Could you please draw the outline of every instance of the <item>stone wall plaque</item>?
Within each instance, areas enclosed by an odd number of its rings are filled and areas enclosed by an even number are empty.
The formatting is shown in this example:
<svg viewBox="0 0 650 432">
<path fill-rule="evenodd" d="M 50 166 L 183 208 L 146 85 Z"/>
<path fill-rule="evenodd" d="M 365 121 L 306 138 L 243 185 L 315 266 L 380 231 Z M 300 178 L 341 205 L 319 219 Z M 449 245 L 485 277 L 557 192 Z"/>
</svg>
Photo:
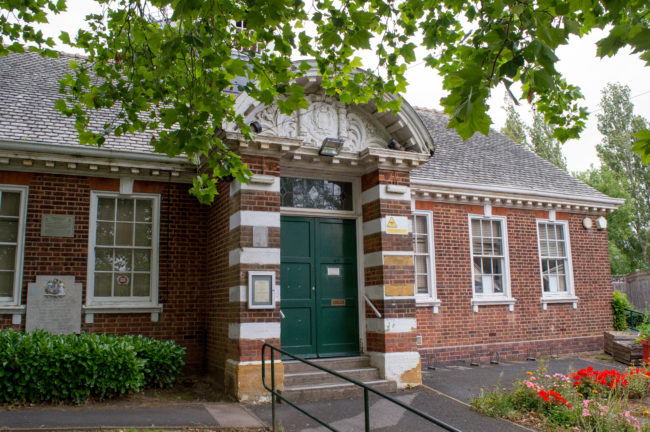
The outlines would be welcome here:
<svg viewBox="0 0 650 432">
<path fill-rule="evenodd" d="M 41 236 L 46 237 L 46 236 L 53 237 L 74 237 L 74 227 L 75 217 L 67 215 L 45 214 L 42 215 L 41 230 Z"/>
<path fill-rule="evenodd" d="M 47 275 L 38 275 L 35 283 L 29 283 L 26 307 L 26 331 L 37 329 L 44 330 L 54 334 L 62 334 L 79 333 L 81 329 L 82 283 L 75 283 L 75 276 Z"/>
</svg>

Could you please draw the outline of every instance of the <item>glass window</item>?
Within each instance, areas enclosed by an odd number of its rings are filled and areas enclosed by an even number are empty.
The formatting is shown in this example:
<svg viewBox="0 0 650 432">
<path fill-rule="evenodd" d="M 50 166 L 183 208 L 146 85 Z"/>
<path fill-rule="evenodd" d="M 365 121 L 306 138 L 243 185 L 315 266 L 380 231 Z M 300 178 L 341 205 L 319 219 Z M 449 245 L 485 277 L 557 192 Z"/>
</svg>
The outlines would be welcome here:
<svg viewBox="0 0 650 432">
<path fill-rule="evenodd" d="M 570 290 L 569 275 L 568 244 L 565 231 L 566 225 L 562 223 L 546 222 L 538 222 L 538 228 L 539 246 L 541 262 L 542 280 L 544 294 L 568 294 Z"/>
<path fill-rule="evenodd" d="M 21 215 L 26 192 L 26 188 L 4 188 L 0 185 L 0 302 L 5 303 L 16 303 L 19 299 L 22 265 L 22 233 L 24 229 L 24 216 Z"/>
<path fill-rule="evenodd" d="M 504 250 L 504 236 L 503 221 L 499 219 L 483 218 L 471 218 L 471 250 L 473 270 L 473 286 L 475 295 L 506 295 L 506 276 L 505 263 L 506 258 Z"/>
<path fill-rule="evenodd" d="M 157 247 L 154 216 L 158 214 L 157 201 L 150 197 L 96 196 L 97 213 L 94 223 L 95 237 L 94 252 L 93 291 L 92 295 L 97 300 L 149 300 L 152 296 L 152 283 L 155 270 L 153 257 L 157 255 Z"/>
<path fill-rule="evenodd" d="M 306 208 L 333 210 L 353 210 L 353 204 L 352 183 L 347 182 L 298 178 L 281 177 L 281 204 L 283 207 Z"/>
<path fill-rule="evenodd" d="M 427 295 L 432 294 L 431 284 L 433 279 L 432 275 L 433 271 L 432 266 L 432 252 L 430 249 L 431 240 L 430 223 L 430 214 L 414 214 L 413 219 L 413 229 L 415 280 L 415 287 L 416 294 L 423 295 Z"/>
</svg>

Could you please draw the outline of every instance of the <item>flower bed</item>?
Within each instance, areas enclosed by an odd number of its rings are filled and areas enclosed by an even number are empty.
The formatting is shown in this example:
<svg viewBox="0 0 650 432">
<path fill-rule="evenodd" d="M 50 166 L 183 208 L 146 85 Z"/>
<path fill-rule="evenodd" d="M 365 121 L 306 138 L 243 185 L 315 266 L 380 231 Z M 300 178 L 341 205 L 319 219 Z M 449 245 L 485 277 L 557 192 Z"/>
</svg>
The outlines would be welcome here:
<svg viewBox="0 0 650 432">
<path fill-rule="evenodd" d="M 639 403 L 638 399 L 650 394 L 650 368 L 629 368 L 624 374 L 614 369 L 599 371 L 591 367 L 566 375 L 558 373 L 550 376 L 542 364 L 536 372 L 527 372 L 528 377 L 515 383 L 512 389 L 496 389 L 482 392 L 472 403 L 474 409 L 486 415 L 507 418 L 511 420 L 540 427 L 544 429 L 574 431 L 578 430 L 591 431 L 650 431 L 650 425 L 646 425 L 645 418 L 649 412 Z"/>
</svg>

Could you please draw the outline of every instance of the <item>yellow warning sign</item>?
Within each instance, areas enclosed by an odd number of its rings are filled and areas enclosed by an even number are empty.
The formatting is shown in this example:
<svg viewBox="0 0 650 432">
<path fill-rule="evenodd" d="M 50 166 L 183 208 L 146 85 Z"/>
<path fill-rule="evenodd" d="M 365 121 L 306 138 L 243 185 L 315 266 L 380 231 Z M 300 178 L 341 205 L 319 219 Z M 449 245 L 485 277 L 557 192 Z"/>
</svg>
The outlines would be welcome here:
<svg viewBox="0 0 650 432">
<path fill-rule="evenodd" d="M 385 228 L 387 234 L 408 234 L 408 225 L 409 221 L 407 217 L 399 216 L 386 216 L 386 230 Z"/>
</svg>

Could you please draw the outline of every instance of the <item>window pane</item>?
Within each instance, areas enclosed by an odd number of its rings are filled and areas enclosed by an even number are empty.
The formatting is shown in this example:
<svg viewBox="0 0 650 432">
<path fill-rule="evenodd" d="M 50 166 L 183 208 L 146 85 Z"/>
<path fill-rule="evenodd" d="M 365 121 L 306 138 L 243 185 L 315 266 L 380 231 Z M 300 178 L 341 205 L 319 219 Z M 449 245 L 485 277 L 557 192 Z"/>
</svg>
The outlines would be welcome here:
<svg viewBox="0 0 650 432">
<path fill-rule="evenodd" d="M 0 192 L 0 216 L 19 216 L 20 204 L 20 192 Z"/>
<path fill-rule="evenodd" d="M 475 273 L 474 278 L 474 287 L 475 293 L 483 293 L 482 277 L 480 271 Z"/>
<path fill-rule="evenodd" d="M 480 235 L 483 237 L 491 237 L 492 235 L 492 224 L 490 220 L 481 219 L 481 230 Z"/>
<path fill-rule="evenodd" d="M 544 240 L 540 240 L 540 252 L 542 257 L 546 257 L 550 255 L 549 254 L 548 241 Z"/>
<path fill-rule="evenodd" d="M 130 199 L 117 199 L 117 221 L 133 221 L 134 217 L 133 210 L 134 204 L 134 200 Z"/>
<path fill-rule="evenodd" d="M 473 253 L 476 255 L 481 255 L 482 253 L 482 242 L 480 238 L 474 238 L 472 239 L 473 249 Z"/>
<path fill-rule="evenodd" d="M 136 205 L 136 221 L 141 222 L 152 222 L 153 218 L 152 211 L 152 200 L 137 200 Z"/>
<path fill-rule="evenodd" d="M 116 225 L 116 239 L 115 244 L 122 246 L 133 246 L 133 223 L 127 223 L 117 222 Z"/>
<path fill-rule="evenodd" d="M 483 274 L 491 274 L 492 272 L 492 259 L 488 258 L 485 258 L 482 260 Z"/>
<path fill-rule="evenodd" d="M 94 296 L 101 297 L 111 297 L 111 289 L 112 273 L 95 273 L 94 290 Z"/>
<path fill-rule="evenodd" d="M 489 238 L 483 240 L 483 255 L 493 255 L 492 240 Z"/>
<path fill-rule="evenodd" d="M 113 250 L 105 248 L 95 248 L 95 270 L 100 271 L 111 271 L 113 263 Z"/>
<path fill-rule="evenodd" d="M 427 223 L 426 216 L 419 215 L 415 215 L 415 232 L 419 234 L 427 234 Z"/>
<path fill-rule="evenodd" d="M 540 223 L 539 226 L 539 234 L 540 240 L 541 240 L 543 244 L 548 238 L 547 228 L 547 224 L 544 224 Z"/>
<path fill-rule="evenodd" d="M 494 293 L 503 293 L 503 287 L 502 276 L 494 276 L 493 279 L 493 283 Z"/>
<path fill-rule="evenodd" d="M 566 292 L 567 290 L 566 275 L 560 275 L 558 278 L 558 290 L 562 292 Z"/>
<path fill-rule="evenodd" d="M 553 225 L 549 225 L 548 228 L 548 239 L 550 240 L 554 240 L 556 239 L 555 230 Z"/>
<path fill-rule="evenodd" d="M 557 244 L 557 256 L 565 257 L 566 255 L 565 245 L 563 241 L 558 241 Z"/>
<path fill-rule="evenodd" d="M 152 224 L 136 224 L 135 231 L 135 246 L 152 246 Z"/>
<path fill-rule="evenodd" d="M 13 297 L 13 293 L 14 271 L 2 271 L 0 274 L 0 297 Z"/>
<path fill-rule="evenodd" d="M 563 240 L 564 238 L 564 230 L 562 225 L 557 224 L 555 225 L 556 233 L 556 238 L 559 240 Z"/>
<path fill-rule="evenodd" d="M 427 257 L 425 256 L 415 256 L 415 272 L 419 274 L 426 274 L 428 269 L 427 268 Z"/>
<path fill-rule="evenodd" d="M 551 256 L 557 256 L 558 251 L 557 248 L 557 243 L 558 242 L 549 240 L 548 245 L 549 250 L 548 251 L 548 255 Z"/>
<path fill-rule="evenodd" d="M 479 275 L 482 273 L 481 258 L 474 258 L 474 274 L 478 274 Z"/>
<path fill-rule="evenodd" d="M 15 264 L 16 246 L 0 246 L 0 270 L 11 270 L 11 271 L 15 270 Z"/>
<path fill-rule="evenodd" d="M 503 274 L 502 264 L 502 260 L 500 259 L 493 259 L 492 262 L 492 270 L 493 274 Z"/>
<path fill-rule="evenodd" d="M 4 220 L 0 219 L 0 242 L 7 242 L 14 243 L 17 241 L 18 227 L 18 220 Z"/>
<path fill-rule="evenodd" d="M 97 222 L 97 230 L 96 243 L 99 245 L 114 245 L 114 222 Z"/>
<path fill-rule="evenodd" d="M 352 183 L 335 181 L 281 177 L 281 205 L 286 207 L 309 208 L 317 208 L 333 210 L 352 210 Z"/>
<path fill-rule="evenodd" d="M 425 275 L 419 275 L 417 276 L 416 277 L 416 281 L 417 293 L 420 294 L 428 294 L 428 287 L 427 276 Z"/>
<path fill-rule="evenodd" d="M 500 238 L 501 236 L 501 223 L 498 221 L 492 221 L 492 236 L 495 237 Z"/>
<path fill-rule="evenodd" d="M 151 251 L 147 250 L 135 250 L 134 253 L 134 270 L 139 271 L 150 271 L 151 267 Z"/>
<path fill-rule="evenodd" d="M 503 255 L 502 240 L 498 239 L 494 239 L 492 243 L 493 247 L 493 251 L 494 255 Z"/>
<path fill-rule="evenodd" d="M 543 288 L 544 292 L 549 292 L 550 288 L 549 281 L 549 277 L 548 275 L 544 275 L 543 278 Z"/>
<path fill-rule="evenodd" d="M 136 273 L 133 277 L 133 296 L 150 296 L 150 275 L 147 273 Z"/>
<path fill-rule="evenodd" d="M 115 198 L 98 198 L 97 216 L 98 220 L 111 221 L 115 220 Z"/>
<path fill-rule="evenodd" d="M 477 219 L 472 219 L 471 223 L 472 225 L 472 236 L 475 237 L 480 237 L 481 233 L 480 228 L 480 223 L 481 221 Z"/>
<path fill-rule="evenodd" d="M 131 273 L 116 273 L 114 276 L 114 296 L 118 297 L 131 296 Z"/>
<path fill-rule="evenodd" d="M 132 250 L 115 249 L 115 256 L 113 266 L 114 271 L 119 272 L 130 272 L 132 269 Z"/>
</svg>

